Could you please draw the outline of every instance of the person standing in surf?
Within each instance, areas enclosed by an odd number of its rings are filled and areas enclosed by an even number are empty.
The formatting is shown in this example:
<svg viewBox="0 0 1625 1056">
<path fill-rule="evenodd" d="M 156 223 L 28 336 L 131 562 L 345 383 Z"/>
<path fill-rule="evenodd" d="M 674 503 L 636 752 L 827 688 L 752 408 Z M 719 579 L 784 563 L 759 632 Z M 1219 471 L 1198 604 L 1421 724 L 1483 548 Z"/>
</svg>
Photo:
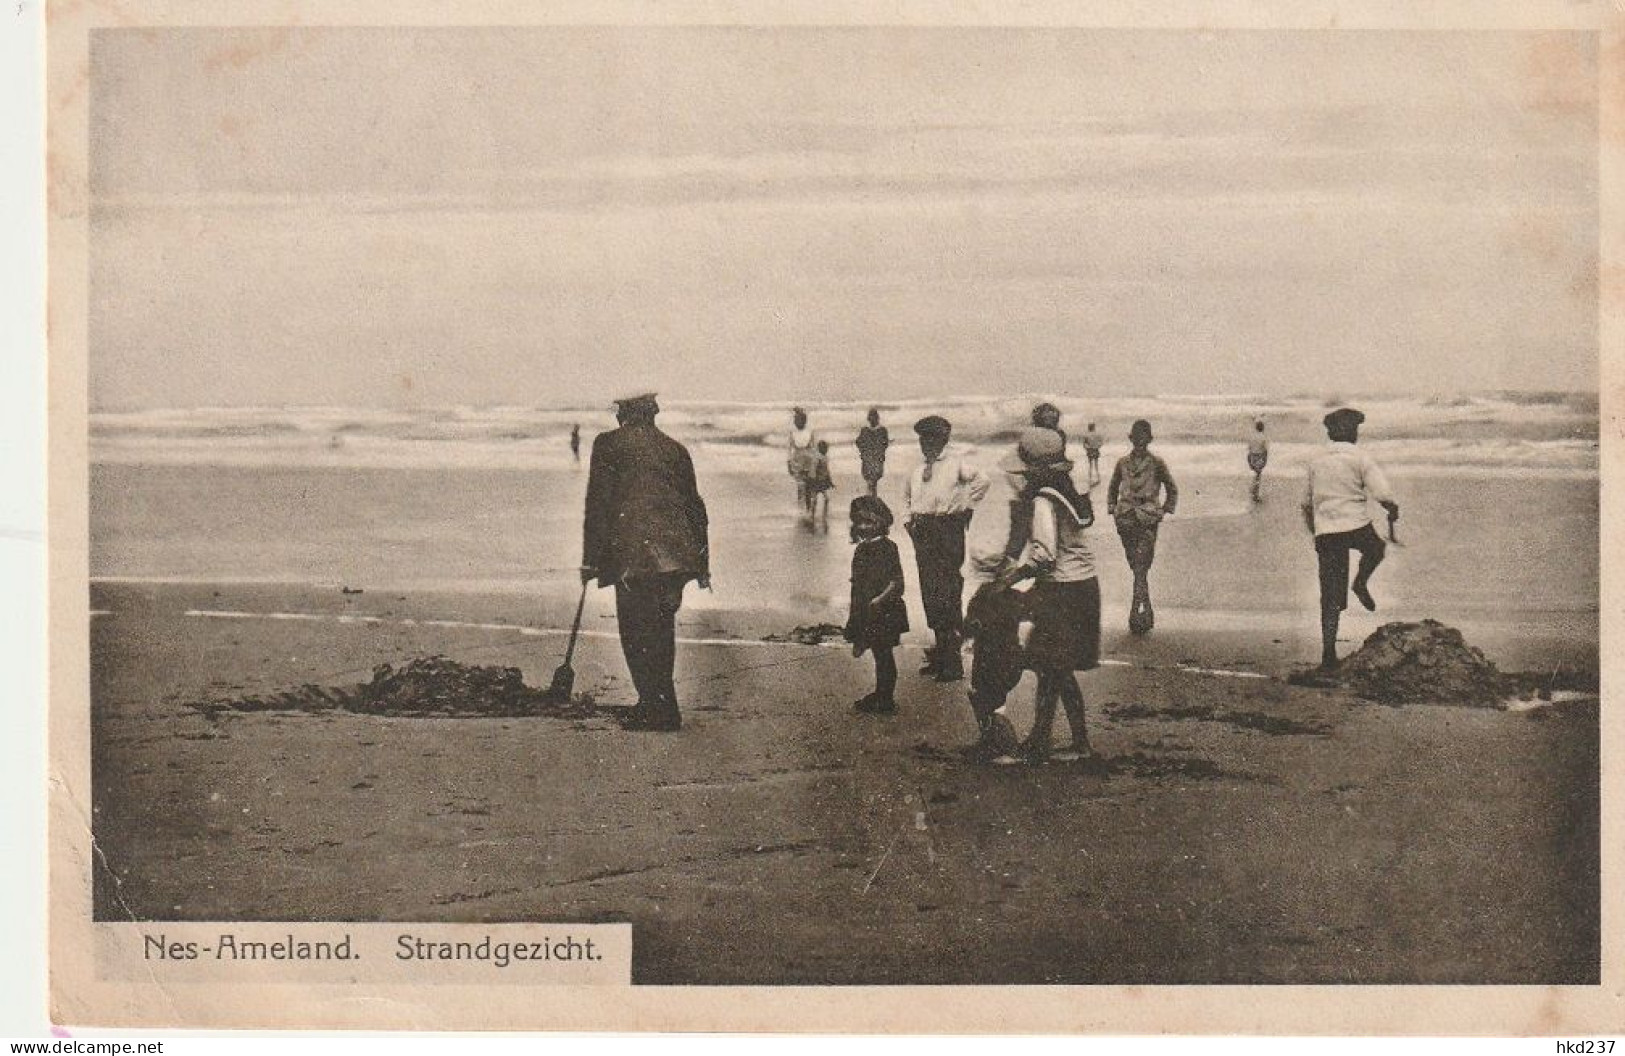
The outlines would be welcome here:
<svg viewBox="0 0 1625 1056">
<path fill-rule="evenodd" d="M 1133 422 L 1129 436 L 1133 450 L 1118 461 L 1108 488 L 1107 502 L 1114 519 L 1134 581 L 1129 627 L 1133 634 L 1147 634 L 1155 624 L 1149 588 L 1149 571 L 1153 563 L 1160 521 L 1175 512 L 1178 499 L 1177 487 L 1165 461 L 1148 450 L 1153 438 L 1151 424 L 1143 419 Z"/>
<path fill-rule="evenodd" d="M 886 454 L 889 443 L 889 433 L 881 423 L 878 408 L 870 407 L 867 416 L 867 425 L 859 429 L 855 444 L 860 457 L 861 473 L 866 484 L 869 495 L 874 496 L 878 494 L 878 484 L 884 474 Z"/>
<path fill-rule="evenodd" d="M 1253 474 L 1251 486 L 1251 496 L 1253 503 L 1261 502 L 1261 478 L 1268 460 L 1269 446 L 1265 431 L 1265 423 L 1261 418 L 1254 422 L 1254 433 L 1248 438 L 1247 462 Z"/>
<path fill-rule="evenodd" d="M 935 641 L 920 672 L 944 683 L 962 680 L 963 581 L 962 570 L 966 554 L 966 536 L 975 508 L 984 499 L 992 484 L 986 474 L 963 455 L 948 451 L 952 425 L 942 416 L 931 415 L 914 423 L 924 460 L 905 482 L 904 497 L 908 513 L 906 529 L 914 544 L 922 603 Z"/>
<path fill-rule="evenodd" d="M 1099 467 L 1103 440 L 1097 430 L 1094 422 L 1089 422 L 1081 439 L 1087 457 L 1089 486 L 1092 487 L 1099 484 L 1101 478 Z"/>
<path fill-rule="evenodd" d="M 817 455 L 816 448 L 817 438 L 809 423 L 808 413 L 802 407 L 794 407 L 792 414 L 793 429 L 789 435 L 788 446 L 787 467 L 789 474 L 796 484 L 798 506 L 809 519 L 813 516 L 812 504 L 814 495 L 810 487 Z"/>
<path fill-rule="evenodd" d="M 1386 545 L 1373 524 L 1369 505 L 1374 502 L 1386 509 L 1390 525 L 1399 518 L 1399 507 L 1384 472 L 1368 454 L 1357 449 L 1358 431 L 1366 416 L 1353 408 L 1339 408 L 1323 418 L 1330 446 L 1309 465 L 1302 508 L 1306 526 L 1314 538 L 1319 576 L 1322 646 L 1321 669 L 1330 670 L 1337 666 L 1336 643 L 1341 613 L 1348 607 L 1350 550 L 1361 554 L 1351 590 L 1367 610 L 1374 611 L 1377 605 L 1369 590 L 1370 578 L 1385 557 Z"/>
<path fill-rule="evenodd" d="M 829 494 L 834 488 L 830 467 L 827 441 L 818 440 L 812 468 L 807 485 L 809 490 L 809 516 L 813 517 L 822 499 L 822 521 L 827 530 L 829 502 Z"/>
<path fill-rule="evenodd" d="M 581 444 L 579 424 L 572 424 L 569 440 L 569 444 L 573 459 L 578 464 L 580 460 L 580 448 Z"/>
</svg>

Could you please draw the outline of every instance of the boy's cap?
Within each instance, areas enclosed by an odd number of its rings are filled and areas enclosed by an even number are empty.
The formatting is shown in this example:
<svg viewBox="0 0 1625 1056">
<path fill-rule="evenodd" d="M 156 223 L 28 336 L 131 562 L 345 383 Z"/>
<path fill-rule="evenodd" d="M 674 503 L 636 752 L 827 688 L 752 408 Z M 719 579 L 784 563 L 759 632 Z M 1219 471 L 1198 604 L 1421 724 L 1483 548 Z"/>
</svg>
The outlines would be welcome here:
<svg viewBox="0 0 1625 1056">
<path fill-rule="evenodd" d="M 1361 425 L 1365 420 L 1364 414 L 1356 409 L 1345 407 L 1334 410 L 1323 418 L 1323 425 L 1329 430 L 1340 430 L 1348 427 Z"/>
<path fill-rule="evenodd" d="M 1146 419 L 1139 419 L 1132 424 L 1129 434 L 1130 441 L 1136 441 L 1142 438 L 1146 443 L 1154 440 L 1151 424 Z"/>
<path fill-rule="evenodd" d="M 893 515 L 888 505 L 877 496 L 861 495 L 852 500 L 849 510 L 849 518 L 854 521 L 861 519 L 874 519 L 889 528 L 893 522 Z"/>
<path fill-rule="evenodd" d="M 914 425 L 914 430 L 920 437 L 947 440 L 951 434 L 952 427 L 950 422 L 945 418 L 938 415 L 932 415 L 919 419 Z"/>
<path fill-rule="evenodd" d="M 1065 443 L 1060 433 L 1053 429 L 1034 427 L 1023 430 L 1020 435 L 1016 451 L 1002 459 L 999 465 L 1001 469 L 1011 473 L 1021 474 L 1037 469 L 1051 469 L 1070 470 L 1074 464 L 1065 457 Z"/>
</svg>

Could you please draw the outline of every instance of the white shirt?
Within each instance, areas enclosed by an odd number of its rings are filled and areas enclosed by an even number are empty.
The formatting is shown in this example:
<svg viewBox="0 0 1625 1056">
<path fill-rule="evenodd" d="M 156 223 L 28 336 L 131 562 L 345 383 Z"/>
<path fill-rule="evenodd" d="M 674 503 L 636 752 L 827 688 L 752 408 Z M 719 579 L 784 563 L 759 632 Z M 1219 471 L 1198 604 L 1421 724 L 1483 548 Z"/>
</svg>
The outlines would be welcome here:
<svg viewBox="0 0 1625 1056">
<path fill-rule="evenodd" d="M 1316 536 L 1360 529 L 1373 521 L 1369 502 L 1393 501 L 1393 494 L 1387 478 L 1375 461 L 1355 444 L 1333 441 L 1323 454 L 1309 464 L 1304 507 L 1313 511 Z"/>
<path fill-rule="evenodd" d="M 991 487 L 991 480 L 984 472 L 959 453 L 949 449 L 931 464 L 931 480 L 925 480 L 925 464 L 916 467 L 904 484 L 905 505 L 909 513 L 915 515 L 953 514 L 971 510 L 983 500 Z"/>
<path fill-rule="evenodd" d="M 1053 500 L 1045 497 L 1047 490 L 1034 499 L 1033 519 L 1030 540 L 1022 562 L 1037 568 L 1040 579 L 1056 582 L 1078 582 L 1096 577 L 1095 561 L 1084 530 L 1071 506 L 1058 496 Z"/>
</svg>

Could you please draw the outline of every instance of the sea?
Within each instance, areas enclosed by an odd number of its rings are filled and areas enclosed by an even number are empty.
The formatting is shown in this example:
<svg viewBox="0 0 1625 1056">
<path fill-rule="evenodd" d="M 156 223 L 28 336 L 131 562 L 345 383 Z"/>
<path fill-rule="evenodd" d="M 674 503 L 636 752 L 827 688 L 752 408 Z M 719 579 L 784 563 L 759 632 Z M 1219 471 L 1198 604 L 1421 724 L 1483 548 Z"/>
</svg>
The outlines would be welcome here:
<svg viewBox="0 0 1625 1056">
<path fill-rule="evenodd" d="M 1352 403 L 1368 416 L 1359 442 L 1389 471 L 1404 511 L 1375 589 L 1383 608 L 1375 615 L 1356 610 L 1347 621 L 1355 638 L 1387 619 L 1438 618 L 1467 629 L 1505 658 L 1596 655 L 1598 630 L 1599 462 L 1597 397 L 1593 394 L 1500 392 L 1457 396 L 1147 397 L 1089 400 L 1056 394 L 875 403 L 893 441 L 880 496 L 901 510 L 901 479 L 919 461 L 911 424 L 926 413 L 949 417 L 964 452 L 990 470 L 995 487 L 973 523 L 971 549 L 996 548 L 1004 536 L 1010 492 L 994 466 L 1010 449 L 1035 402 L 1046 399 L 1061 408 L 1079 483 L 1102 514 L 1091 533 L 1109 626 L 1126 614 L 1129 578 L 1099 485 L 1089 480 L 1077 438 L 1091 421 L 1105 439 L 1102 476 L 1126 450 L 1129 425 L 1144 417 L 1181 488 L 1180 511 L 1163 526 L 1152 582 L 1160 627 L 1312 633 L 1316 617 L 1315 557 L 1298 511 L 1306 461 L 1325 444 L 1320 420 L 1329 408 Z M 90 573 L 93 580 L 205 583 L 286 583 L 325 589 L 482 592 L 574 600 L 586 467 L 594 434 L 615 426 L 610 406 L 382 409 L 336 407 L 151 409 L 93 412 L 90 424 Z M 712 521 L 714 591 L 691 590 L 685 614 L 704 613 L 712 626 L 778 627 L 844 620 L 850 555 L 844 507 L 863 488 L 852 442 L 871 404 L 807 402 L 811 425 L 830 444 L 835 491 L 827 524 L 802 519 L 785 466 L 790 404 L 664 401 L 659 425 L 690 448 Z M 1250 499 L 1245 440 L 1262 419 L 1272 446 L 1260 503 Z M 910 603 L 916 628 L 925 627 L 910 573 Z M 582 429 L 580 460 L 568 448 L 571 426 Z"/>
</svg>

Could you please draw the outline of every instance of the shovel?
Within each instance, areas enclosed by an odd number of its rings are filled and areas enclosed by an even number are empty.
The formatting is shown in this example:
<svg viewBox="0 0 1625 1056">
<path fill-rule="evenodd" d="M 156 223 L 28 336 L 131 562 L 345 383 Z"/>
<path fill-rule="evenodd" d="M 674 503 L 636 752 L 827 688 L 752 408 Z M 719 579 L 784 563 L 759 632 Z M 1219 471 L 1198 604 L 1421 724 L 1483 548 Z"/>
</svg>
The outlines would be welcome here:
<svg viewBox="0 0 1625 1056">
<path fill-rule="evenodd" d="M 580 628 L 588 585 L 583 583 L 580 598 L 577 606 L 564 661 L 554 672 L 551 684 L 542 695 L 543 701 L 550 703 L 568 703 L 572 697 L 575 673 L 571 665 L 573 654 Z"/>
</svg>

